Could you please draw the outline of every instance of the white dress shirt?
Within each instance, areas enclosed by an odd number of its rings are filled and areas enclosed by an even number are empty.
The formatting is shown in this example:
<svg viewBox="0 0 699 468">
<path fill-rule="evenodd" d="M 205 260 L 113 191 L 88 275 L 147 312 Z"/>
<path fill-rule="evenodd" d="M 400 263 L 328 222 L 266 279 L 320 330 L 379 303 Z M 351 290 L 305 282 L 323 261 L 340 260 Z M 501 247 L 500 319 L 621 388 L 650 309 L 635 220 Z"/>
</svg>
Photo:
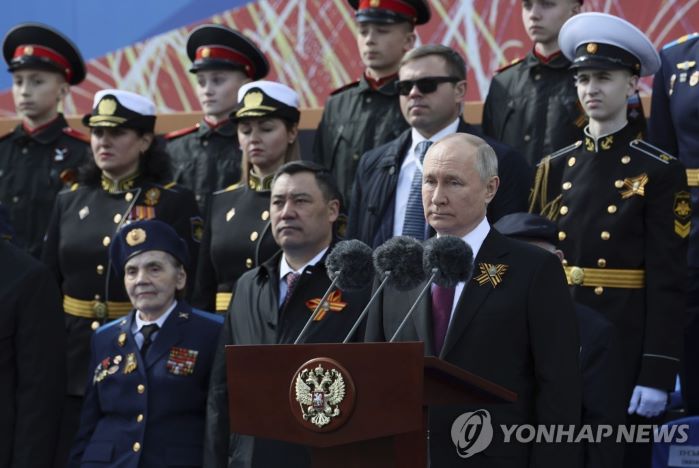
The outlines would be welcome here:
<svg viewBox="0 0 699 468">
<path fill-rule="evenodd" d="M 279 306 L 281 307 L 286 298 L 288 286 L 285 277 L 288 273 L 295 273 L 299 274 L 305 271 L 308 266 L 314 266 L 322 259 L 329 247 L 322 250 L 308 262 L 298 270 L 294 270 L 288 263 L 286 260 L 285 255 L 283 255 L 280 263 L 279 282 Z"/>
<path fill-rule="evenodd" d="M 176 306 L 177 304 L 177 300 L 175 300 L 168 310 L 157 319 L 154 321 L 144 321 L 140 316 L 141 312 L 137 310 L 135 314 L 135 318 L 132 324 L 131 331 L 139 349 L 141 349 L 144 341 L 144 337 L 140 330 L 144 325 L 157 324 L 159 328 L 158 330 L 152 333 L 150 338 L 152 343 L 154 341 L 162 328 L 164 323 Z"/>
<path fill-rule="evenodd" d="M 399 172 L 398 182 L 396 187 L 393 228 L 393 236 L 398 236 L 402 235 L 406 210 L 410 193 L 411 186 L 415 168 L 419 168 L 422 172 L 422 165 L 415 153 L 415 149 L 420 142 L 428 140 L 413 128 L 411 132 L 411 145 L 404 159 Z M 456 133 L 461 115 L 455 121 L 428 139 L 435 143 L 447 136 Z"/>
</svg>

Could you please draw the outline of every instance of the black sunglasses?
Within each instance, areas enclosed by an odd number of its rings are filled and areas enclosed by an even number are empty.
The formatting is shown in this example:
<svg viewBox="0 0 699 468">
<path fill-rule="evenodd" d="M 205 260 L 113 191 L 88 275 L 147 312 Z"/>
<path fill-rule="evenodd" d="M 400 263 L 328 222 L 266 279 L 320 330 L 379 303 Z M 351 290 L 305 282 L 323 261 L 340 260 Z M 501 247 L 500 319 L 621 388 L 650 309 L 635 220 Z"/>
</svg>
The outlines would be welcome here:
<svg viewBox="0 0 699 468">
<path fill-rule="evenodd" d="M 399 94 L 405 96 L 409 95 L 413 87 L 416 86 L 421 93 L 426 94 L 435 92 L 440 84 L 448 82 L 451 83 L 455 83 L 461 81 L 459 78 L 450 76 L 442 76 L 440 77 L 426 77 L 415 80 L 401 80 L 396 83 L 396 86 Z"/>
</svg>

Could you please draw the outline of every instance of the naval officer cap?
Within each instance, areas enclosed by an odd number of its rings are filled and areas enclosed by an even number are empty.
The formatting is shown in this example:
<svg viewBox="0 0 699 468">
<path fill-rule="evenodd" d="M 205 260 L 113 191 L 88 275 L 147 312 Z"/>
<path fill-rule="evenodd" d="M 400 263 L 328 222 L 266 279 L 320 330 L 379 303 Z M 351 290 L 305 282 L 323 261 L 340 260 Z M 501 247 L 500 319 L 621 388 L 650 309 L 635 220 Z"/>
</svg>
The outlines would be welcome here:
<svg viewBox="0 0 699 468">
<path fill-rule="evenodd" d="M 349 4 L 357 11 L 355 15 L 358 22 L 390 24 L 408 22 L 417 25 L 421 25 L 427 23 L 431 16 L 430 8 L 425 0 L 348 0 Z"/>
<path fill-rule="evenodd" d="M 493 226 L 497 231 L 506 236 L 528 241 L 543 241 L 551 244 L 555 246 L 558 244 L 558 231 L 557 224 L 542 216 L 524 212 L 519 212 L 506 215 L 499 219 Z"/>
<path fill-rule="evenodd" d="M 150 132 L 154 131 L 156 118 L 155 113 L 155 104 L 149 99 L 136 93 L 115 89 L 106 89 L 97 92 L 94 97 L 92 112 L 84 116 L 82 120 L 84 125 L 91 128 L 102 127 L 123 127 Z"/>
<path fill-rule="evenodd" d="M 654 74 L 660 68 L 660 58 L 653 45 L 644 33 L 635 26 L 623 19 L 609 14 L 594 12 L 577 14 L 572 17 L 562 26 L 558 39 L 560 48 L 563 54 L 572 62 L 571 69 L 589 68 L 598 69 L 625 69 L 636 75 L 645 76 Z"/>
<path fill-rule="evenodd" d="M 188 248 L 186 243 L 169 224 L 156 219 L 150 219 L 133 222 L 122 227 L 115 237 L 110 247 L 110 258 L 113 267 L 119 276 L 124 275 L 124 268 L 128 260 L 135 256 L 148 251 L 162 251 L 171 255 L 185 267 L 187 267 L 189 260 Z"/>
<path fill-rule="evenodd" d="M 247 83 L 239 88 L 238 95 L 238 107 L 230 117 L 234 122 L 248 118 L 263 118 L 278 117 L 293 123 L 298 123 L 300 119 L 299 102 L 299 96 L 293 89 L 281 83 L 263 80 Z"/>
<path fill-rule="evenodd" d="M 202 70 L 219 69 L 240 70 L 252 80 L 259 80 L 265 77 L 269 71 L 269 64 L 263 52 L 249 39 L 239 32 L 222 25 L 207 24 L 198 27 L 189 34 L 186 46 L 188 56 L 192 62 L 190 72 L 195 73 Z"/>
<path fill-rule="evenodd" d="M 12 72 L 23 69 L 37 69 L 57 72 L 63 75 L 69 84 L 76 85 L 83 81 L 86 75 L 86 70 L 84 61 L 76 45 L 68 38 L 54 29 L 40 23 L 23 23 L 12 28 L 6 35 L 3 42 L 3 54 L 8 66 L 8 70 Z"/>
</svg>

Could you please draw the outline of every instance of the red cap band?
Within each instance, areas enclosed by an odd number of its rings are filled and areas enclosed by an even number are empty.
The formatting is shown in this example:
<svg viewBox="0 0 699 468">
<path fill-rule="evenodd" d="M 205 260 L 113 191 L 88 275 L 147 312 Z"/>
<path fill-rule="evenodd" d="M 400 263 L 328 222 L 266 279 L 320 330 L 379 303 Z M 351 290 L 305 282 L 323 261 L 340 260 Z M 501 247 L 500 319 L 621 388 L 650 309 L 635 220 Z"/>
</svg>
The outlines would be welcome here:
<svg viewBox="0 0 699 468">
<path fill-rule="evenodd" d="M 405 2 L 398 0 L 360 0 L 358 8 L 359 11 L 366 9 L 380 9 L 392 11 L 414 19 L 417 17 L 417 11 L 413 6 Z"/>
<path fill-rule="evenodd" d="M 49 60 L 62 69 L 67 81 L 71 80 L 73 73 L 70 63 L 67 59 L 55 51 L 49 48 L 43 46 L 31 44 L 27 44 L 16 47 L 13 58 L 19 58 L 27 56 L 31 56 L 45 58 Z"/>
<path fill-rule="evenodd" d="M 233 49 L 221 46 L 201 46 L 197 48 L 195 55 L 195 60 L 206 59 L 215 59 L 228 61 L 237 64 L 243 65 L 245 72 L 249 78 L 254 79 L 255 69 L 253 62 L 248 57 Z"/>
</svg>

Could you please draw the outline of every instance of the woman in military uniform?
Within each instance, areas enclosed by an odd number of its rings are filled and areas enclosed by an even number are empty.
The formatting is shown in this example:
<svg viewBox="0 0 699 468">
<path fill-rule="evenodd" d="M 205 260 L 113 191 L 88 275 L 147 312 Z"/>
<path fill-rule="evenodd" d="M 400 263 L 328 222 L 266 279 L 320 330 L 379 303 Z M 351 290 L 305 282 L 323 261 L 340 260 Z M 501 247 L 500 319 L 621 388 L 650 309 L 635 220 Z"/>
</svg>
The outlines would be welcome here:
<svg viewBox="0 0 699 468">
<path fill-rule="evenodd" d="M 55 273 L 61 286 L 67 333 L 67 398 L 61 434 L 63 451 L 67 449 L 78 425 L 79 410 L 87 379 L 91 335 L 103 322 L 125 316 L 131 308 L 123 283 L 112 273 L 108 259 L 108 249 L 113 237 L 121 226 L 135 220 L 157 218 L 173 226 L 182 238 L 188 239 L 193 259 L 198 251 L 197 234 L 201 232 L 202 223 L 193 194 L 169 181 L 169 162 L 167 154 L 158 147 L 154 138 L 155 106 L 151 101 L 137 94 L 118 90 L 102 90 L 95 94 L 93 111 L 82 120 L 91 130 L 91 146 L 94 157 L 80 171 L 79 182 L 58 196 L 45 241 L 42 258 Z M 65 464 L 66 451 L 61 457 Z"/>
<path fill-rule="evenodd" d="M 241 182 L 213 195 L 202 242 L 202 254 L 199 259 L 193 305 L 206 310 L 214 310 L 223 313 L 227 310 L 235 283 L 242 274 L 269 259 L 278 249 L 270 230 L 269 210 L 271 182 L 276 170 L 286 162 L 299 159 L 298 124 L 300 116 L 298 94 L 283 84 L 267 81 L 255 81 L 242 86 L 238 92 L 239 106 L 232 119 L 237 125 L 238 138 L 243 152 Z"/>
</svg>

